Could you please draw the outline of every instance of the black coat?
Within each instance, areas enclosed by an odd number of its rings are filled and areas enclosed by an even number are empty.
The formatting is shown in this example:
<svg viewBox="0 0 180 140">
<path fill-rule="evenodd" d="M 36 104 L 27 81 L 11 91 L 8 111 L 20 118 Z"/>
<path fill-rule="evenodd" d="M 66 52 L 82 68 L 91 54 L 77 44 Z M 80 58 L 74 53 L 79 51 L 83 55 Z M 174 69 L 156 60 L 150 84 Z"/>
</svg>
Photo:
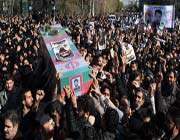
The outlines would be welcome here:
<svg viewBox="0 0 180 140">
<path fill-rule="evenodd" d="M 179 92 L 180 91 L 176 84 L 175 83 L 173 87 L 169 87 L 166 85 L 160 86 L 160 87 L 155 96 L 156 108 L 157 112 L 163 113 L 166 114 L 170 106 L 175 102 L 177 95 Z"/>
</svg>

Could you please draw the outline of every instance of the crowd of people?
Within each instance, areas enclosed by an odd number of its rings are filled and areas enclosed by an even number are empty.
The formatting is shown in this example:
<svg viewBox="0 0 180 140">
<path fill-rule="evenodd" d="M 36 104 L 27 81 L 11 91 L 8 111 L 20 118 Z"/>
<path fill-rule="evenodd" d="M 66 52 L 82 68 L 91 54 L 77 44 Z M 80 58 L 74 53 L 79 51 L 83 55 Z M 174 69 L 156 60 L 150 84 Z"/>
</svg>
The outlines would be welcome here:
<svg viewBox="0 0 180 140">
<path fill-rule="evenodd" d="M 76 97 L 68 85 L 64 87 L 65 95 L 60 93 L 55 86 L 59 77 L 55 77 L 55 71 L 49 66 L 51 62 L 43 48 L 40 30 L 44 25 L 53 23 L 52 18 L 48 17 L 41 18 L 34 20 L 31 16 L 24 18 L 18 16 L 10 17 L 6 17 L 2 16 L 0 22 L 0 115 L 0 139 L 13 140 L 19 140 L 23 139 L 30 140 L 107 140 L 180 140 L 180 33 L 180 23 L 177 21 L 173 29 L 160 29 L 143 23 L 138 15 L 131 14 L 122 14 L 117 23 L 111 23 L 106 16 L 84 17 L 79 16 L 69 17 L 56 16 L 56 23 L 60 23 L 64 27 L 68 27 L 70 31 L 68 34 L 71 38 L 91 69 L 90 77 L 92 78 L 93 82 L 88 92 L 82 96 Z M 127 61 L 127 57 L 125 49 L 128 45 L 132 45 L 137 58 L 131 62 Z"/>
</svg>

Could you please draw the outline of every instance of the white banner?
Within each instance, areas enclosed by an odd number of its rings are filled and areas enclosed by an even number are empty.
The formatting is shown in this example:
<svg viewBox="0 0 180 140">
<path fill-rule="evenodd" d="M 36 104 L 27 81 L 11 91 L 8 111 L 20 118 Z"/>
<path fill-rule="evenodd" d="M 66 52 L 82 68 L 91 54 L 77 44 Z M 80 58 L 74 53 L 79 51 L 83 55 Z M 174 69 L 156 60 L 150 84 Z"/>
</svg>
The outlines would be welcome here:
<svg viewBox="0 0 180 140">
<path fill-rule="evenodd" d="M 175 9 L 176 8 L 172 5 L 144 5 L 144 21 L 146 24 L 150 24 L 154 27 L 155 27 L 164 28 L 162 27 L 170 28 L 174 28 Z"/>
</svg>

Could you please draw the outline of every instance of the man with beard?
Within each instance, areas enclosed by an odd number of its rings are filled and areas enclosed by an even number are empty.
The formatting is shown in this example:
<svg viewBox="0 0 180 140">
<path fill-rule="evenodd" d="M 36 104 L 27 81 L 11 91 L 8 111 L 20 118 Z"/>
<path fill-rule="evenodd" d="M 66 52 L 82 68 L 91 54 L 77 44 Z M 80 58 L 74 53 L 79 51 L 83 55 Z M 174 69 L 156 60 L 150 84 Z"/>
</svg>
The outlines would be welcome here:
<svg viewBox="0 0 180 140">
<path fill-rule="evenodd" d="M 21 120 L 21 130 L 23 134 L 23 138 L 24 137 L 26 138 L 31 131 L 34 131 L 32 130 L 33 128 L 34 118 L 35 114 L 32 111 L 33 99 L 32 95 L 31 90 L 24 90 L 23 95 L 22 93 L 22 98 L 21 102 L 22 104 L 22 108 L 20 108 Z"/>
<path fill-rule="evenodd" d="M 16 87 L 15 84 L 14 79 L 12 75 L 8 75 L 6 79 L 5 88 L 5 90 L 1 91 L 0 94 L 0 112 L 4 112 L 8 109 L 15 109 L 19 106 L 20 98 L 20 88 Z"/>
<path fill-rule="evenodd" d="M 156 107 L 158 112 L 165 114 L 166 114 L 170 106 L 175 102 L 177 94 L 179 91 L 179 89 L 176 83 L 176 75 L 174 71 L 171 71 L 167 73 L 167 76 L 160 89 L 156 96 L 157 107 L 156 105 Z"/>
<path fill-rule="evenodd" d="M 137 88 L 135 91 L 135 92 L 131 108 L 132 108 L 132 115 L 129 121 L 130 128 L 132 132 L 139 133 L 142 128 L 144 124 L 150 123 L 153 116 L 153 112 L 152 105 L 148 103 L 146 99 L 145 92 L 142 88 Z"/>
</svg>

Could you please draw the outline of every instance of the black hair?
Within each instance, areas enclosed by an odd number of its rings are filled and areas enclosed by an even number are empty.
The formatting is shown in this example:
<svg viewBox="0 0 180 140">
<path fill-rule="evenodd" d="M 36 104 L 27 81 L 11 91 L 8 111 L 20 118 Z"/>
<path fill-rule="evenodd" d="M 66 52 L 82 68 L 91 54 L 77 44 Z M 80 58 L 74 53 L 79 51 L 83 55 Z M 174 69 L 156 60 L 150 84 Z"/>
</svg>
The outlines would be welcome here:
<svg viewBox="0 0 180 140">
<path fill-rule="evenodd" d="M 167 70 L 166 76 L 168 76 L 172 73 L 173 73 L 175 78 L 177 77 L 177 73 L 173 70 L 169 70 L 168 72 Z"/>
<path fill-rule="evenodd" d="M 131 82 L 135 80 L 138 76 L 141 76 L 141 73 L 139 71 L 135 71 L 131 73 L 130 72 L 129 81 L 130 82 Z"/>
<path fill-rule="evenodd" d="M 78 105 L 78 109 L 81 110 L 83 110 L 85 112 L 89 112 L 90 114 L 94 114 L 95 111 L 93 99 L 88 95 L 82 95 L 84 96 L 80 96 L 77 101 Z"/>
<path fill-rule="evenodd" d="M 101 86 L 101 93 L 103 93 L 107 88 L 110 92 L 111 91 L 110 86 L 107 84 L 105 84 Z"/>
<path fill-rule="evenodd" d="M 23 89 L 21 95 L 21 100 L 22 102 L 25 98 L 25 94 L 30 91 L 32 93 L 30 89 Z"/>
<path fill-rule="evenodd" d="M 14 81 L 14 78 L 12 74 L 8 74 L 6 78 L 6 81 L 10 80 Z"/>
<path fill-rule="evenodd" d="M 139 87 L 140 88 L 135 88 L 135 94 L 139 93 L 140 91 L 142 93 L 143 97 L 142 97 L 144 101 L 145 99 L 145 90 L 143 88 Z"/>
<path fill-rule="evenodd" d="M 75 79 L 74 82 L 78 82 L 78 79 Z"/>
<path fill-rule="evenodd" d="M 4 120 L 7 120 L 8 119 L 12 122 L 13 126 L 17 124 L 19 125 L 20 123 L 20 119 L 18 113 L 14 110 L 9 110 L 5 113 L 4 118 Z"/>
<path fill-rule="evenodd" d="M 106 128 L 105 129 L 110 132 L 115 133 L 118 125 L 119 120 L 119 116 L 117 111 L 111 108 L 107 108 L 105 113 L 103 117 L 103 118 L 105 122 Z"/>
<path fill-rule="evenodd" d="M 162 17 L 162 11 L 160 9 L 156 9 L 158 10 L 155 10 L 155 16 L 158 12 Z"/>
<path fill-rule="evenodd" d="M 46 113 L 50 113 L 50 114 L 56 111 L 60 114 L 64 113 L 63 112 L 63 107 L 61 103 L 60 102 L 56 100 L 57 101 L 54 101 L 50 103 L 49 104 L 45 110 Z"/>
</svg>

